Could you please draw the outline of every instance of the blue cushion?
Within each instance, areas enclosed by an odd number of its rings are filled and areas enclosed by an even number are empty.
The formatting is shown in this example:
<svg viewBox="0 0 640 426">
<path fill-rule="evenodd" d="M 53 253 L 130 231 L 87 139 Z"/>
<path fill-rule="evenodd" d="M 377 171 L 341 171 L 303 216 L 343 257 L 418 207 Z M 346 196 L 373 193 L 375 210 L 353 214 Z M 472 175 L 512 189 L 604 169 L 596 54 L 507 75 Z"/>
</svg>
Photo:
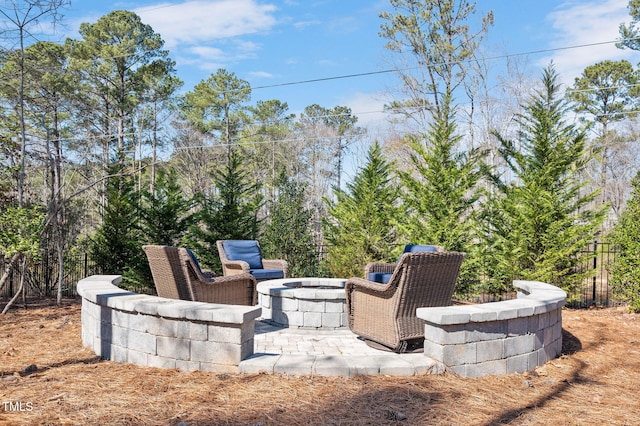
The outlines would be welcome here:
<svg viewBox="0 0 640 426">
<path fill-rule="evenodd" d="M 284 274 L 282 270 L 260 269 L 253 269 L 249 271 L 257 280 L 275 279 L 279 279 L 284 278 Z"/>
<path fill-rule="evenodd" d="M 437 248 L 433 246 L 429 245 L 427 245 L 407 244 L 405 247 L 403 252 L 398 259 L 398 263 L 400 259 L 404 253 L 425 252 L 436 252 Z"/>
<path fill-rule="evenodd" d="M 248 263 L 250 269 L 261 269 L 263 268 L 261 252 L 257 242 L 253 240 L 228 240 L 222 243 L 225 251 L 226 255 L 229 260 L 244 261 Z"/>
<path fill-rule="evenodd" d="M 391 278 L 393 274 L 391 273 L 373 272 L 368 274 L 368 280 L 371 281 L 384 284 L 388 283 Z"/>
<path fill-rule="evenodd" d="M 198 270 L 199 271 L 202 273 L 202 270 L 196 256 L 195 255 L 190 248 L 186 248 L 185 249 L 191 258 L 194 264 Z"/>
<path fill-rule="evenodd" d="M 420 252 L 436 252 L 437 250 L 438 249 L 434 246 L 430 245 L 425 245 L 407 244 L 404 249 L 403 253 Z"/>
</svg>

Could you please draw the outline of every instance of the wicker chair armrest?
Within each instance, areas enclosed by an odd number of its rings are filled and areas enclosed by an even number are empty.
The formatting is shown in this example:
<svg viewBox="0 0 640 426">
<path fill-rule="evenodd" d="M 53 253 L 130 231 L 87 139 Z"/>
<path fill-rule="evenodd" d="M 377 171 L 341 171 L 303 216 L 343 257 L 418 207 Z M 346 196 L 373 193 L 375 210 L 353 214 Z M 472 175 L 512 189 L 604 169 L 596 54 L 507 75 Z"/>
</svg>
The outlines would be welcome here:
<svg viewBox="0 0 640 426">
<path fill-rule="evenodd" d="M 205 282 L 197 280 L 192 282 L 198 297 L 198 301 L 212 303 L 243 305 L 253 306 L 257 303 L 256 282 L 254 278 L 249 274 L 241 274 L 241 275 L 222 277 L 218 277 L 212 282 Z"/>
<path fill-rule="evenodd" d="M 262 261 L 264 269 L 268 269 L 283 270 L 284 274 L 284 277 L 287 278 L 288 267 L 288 263 L 285 260 L 281 259 L 263 259 Z"/>
<path fill-rule="evenodd" d="M 244 261 L 229 261 L 229 260 L 222 263 L 224 274 L 228 276 L 231 275 L 236 275 L 249 272 L 249 264 Z"/>
<path fill-rule="evenodd" d="M 389 289 L 390 285 L 389 283 L 385 284 L 379 283 L 356 277 L 353 277 L 348 279 L 345 285 L 345 292 L 356 291 L 363 291 L 367 293 L 383 293 Z"/>
<path fill-rule="evenodd" d="M 365 267 L 365 273 L 364 277 L 367 278 L 369 273 L 393 273 L 397 265 L 396 263 L 391 263 L 374 262 L 368 263 Z"/>
</svg>

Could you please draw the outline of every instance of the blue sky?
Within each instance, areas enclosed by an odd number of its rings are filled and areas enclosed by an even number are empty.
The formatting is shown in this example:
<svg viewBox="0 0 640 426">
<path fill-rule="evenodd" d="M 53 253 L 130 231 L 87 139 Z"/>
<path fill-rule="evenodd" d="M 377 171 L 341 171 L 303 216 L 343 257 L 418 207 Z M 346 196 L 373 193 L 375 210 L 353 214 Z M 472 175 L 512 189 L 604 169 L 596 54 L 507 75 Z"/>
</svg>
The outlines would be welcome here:
<svg viewBox="0 0 640 426">
<path fill-rule="evenodd" d="M 328 108 L 338 105 L 346 105 L 359 115 L 361 124 L 378 120 L 388 88 L 394 87 L 393 73 L 384 73 L 348 78 L 330 79 L 336 77 L 384 71 L 390 68 L 384 40 L 377 35 L 382 22 L 377 13 L 390 9 L 388 0 L 224 0 L 164 1 L 146 0 L 111 2 L 100 0 L 77 0 L 65 12 L 66 36 L 78 38 L 77 29 L 81 22 L 93 22 L 113 10 L 124 9 L 133 10 L 165 40 L 165 46 L 177 64 L 177 74 L 185 83 L 184 90 L 188 90 L 220 68 L 224 68 L 249 82 L 253 88 L 252 101 L 278 99 L 288 103 L 292 112 L 299 113 L 305 106 L 315 103 Z M 505 62 L 504 55 L 512 55 L 528 62 L 531 72 L 539 75 L 540 68 L 553 60 L 564 81 L 571 83 L 585 67 L 601 60 L 626 58 L 635 64 L 640 60 L 639 53 L 617 49 L 611 42 L 618 38 L 618 24 L 629 21 L 627 8 L 628 0 L 477 0 L 478 12 L 494 11 L 495 22 L 486 41 L 486 55 L 492 58 L 492 73 L 499 75 L 504 72 Z M 291 83 L 326 78 L 331 80 L 302 84 Z"/>
</svg>

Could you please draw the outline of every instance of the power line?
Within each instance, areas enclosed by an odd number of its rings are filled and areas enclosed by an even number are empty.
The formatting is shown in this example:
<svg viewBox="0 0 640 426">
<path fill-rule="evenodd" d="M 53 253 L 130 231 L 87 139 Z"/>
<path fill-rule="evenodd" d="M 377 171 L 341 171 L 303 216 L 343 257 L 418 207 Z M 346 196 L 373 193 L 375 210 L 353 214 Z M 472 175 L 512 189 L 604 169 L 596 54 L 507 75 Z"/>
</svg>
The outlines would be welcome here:
<svg viewBox="0 0 640 426">
<path fill-rule="evenodd" d="M 253 87 L 252 90 L 306 84 L 320 82 L 343 79 L 361 77 L 398 72 L 399 71 L 409 71 L 422 68 L 424 67 L 411 67 L 396 69 L 389 69 L 377 71 L 373 71 L 320 78 L 273 84 Z M 598 42 L 569 46 L 560 47 L 556 48 L 542 49 L 531 51 L 512 54 L 507 54 L 492 56 L 482 59 L 486 61 L 503 59 L 507 59 L 511 57 L 516 57 L 548 53 L 566 50 L 583 48 L 622 42 L 627 41 L 639 40 L 639 38 L 617 40 Z M 467 63 L 471 63 L 476 61 L 476 59 L 469 59 L 458 62 Z M 449 62 L 441 62 L 437 65 L 445 65 L 450 64 Z"/>
</svg>

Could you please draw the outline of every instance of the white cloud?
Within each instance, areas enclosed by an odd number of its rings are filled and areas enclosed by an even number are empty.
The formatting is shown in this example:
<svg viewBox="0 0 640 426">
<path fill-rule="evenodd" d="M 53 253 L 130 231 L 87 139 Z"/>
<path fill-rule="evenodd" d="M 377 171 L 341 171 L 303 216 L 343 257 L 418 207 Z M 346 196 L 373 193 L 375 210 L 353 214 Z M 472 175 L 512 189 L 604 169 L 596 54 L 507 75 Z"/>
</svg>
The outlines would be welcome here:
<svg viewBox="0 0 640 426">
<path fill-rule="evenodd" d="M 273 74 L 263 71 L 251 71 L 253 72 L 249 72 L 249 77 L 264 79 L 270 79 L 274 77 Z"/>
<path fill-rule="evenodd" d="M 603 60 L 618 60 L 630 57 L 633 53 L 629 51 L 616 48 L 614 43 L 605 43 L 617 40 L 619 36 L 618 28 L 621 23 L 631 21 L 627 10 L 628 0 L 595 0 L 591 1 L 569 1 L 562 4 L 546 17 L 554 31 L 555 39 L 550 47 L 564 50 L 559 50 L 541 60 L 541 65 L 546 66 L 552 60 L 561 76 L 567 84 L 572 84 L 574 77 L 578 77 L 586 67 Z M 574 46 L 585 46 L 579 48 L 563 49 Z"/>
<path fill-rule="evenodd" d="M 181 3 L 165 3 L 134 10 L 141 18 L 144 23 L 149 25 L 164 38 L 166 49 L 178 50 L 186 45 L 205 43 L 227 38 L 241 36 L 270 30 L 277 23 L 273 14 L 277 8 L 273 5 L 267 4 L 259 4 L 254 0 L 220 0 L 214 1 L 192 0 Z"/>
<path fill-rule="evenodd" d="M 388 114 L 384 112 L 384 105 L 389 102 L 381 93 L 369 93 L 357 92 L 352 95 L 342 100 L 339 104 L 348 106 L 351 110 L 353 114 L 358 116 L 358 120 L 357 125 L 363 127 L 373 127 L 384 126 L 388 117 Z"/>
</svg>

